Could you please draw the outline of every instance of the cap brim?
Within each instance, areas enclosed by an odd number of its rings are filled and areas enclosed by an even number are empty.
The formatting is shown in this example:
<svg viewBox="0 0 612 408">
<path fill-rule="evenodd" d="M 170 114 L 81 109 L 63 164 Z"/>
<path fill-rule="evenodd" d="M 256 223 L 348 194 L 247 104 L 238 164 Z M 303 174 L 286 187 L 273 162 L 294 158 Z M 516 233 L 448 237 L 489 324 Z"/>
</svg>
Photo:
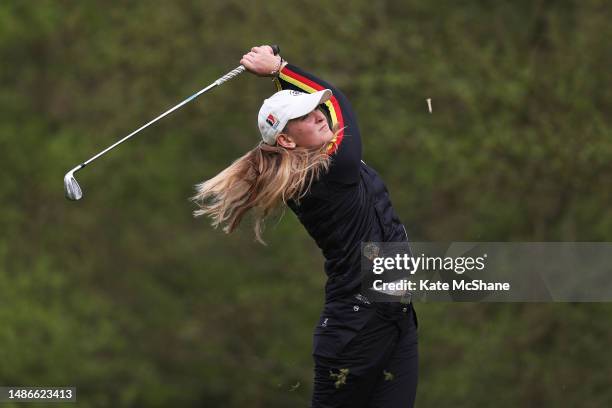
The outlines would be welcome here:
<svg viewBox="0 0 612 408">
<path fill-rule="evenodd" d="M 317 106 L 326 102 L 332 97 L 332 91 L 328 89 L 325 89 L 314 93 L 306 94 L 295 99 L 297 99 L 291 113 L 288 118 L 288 120 L 294 119 L 305 115 L 313 111 Z"/>
</svg>

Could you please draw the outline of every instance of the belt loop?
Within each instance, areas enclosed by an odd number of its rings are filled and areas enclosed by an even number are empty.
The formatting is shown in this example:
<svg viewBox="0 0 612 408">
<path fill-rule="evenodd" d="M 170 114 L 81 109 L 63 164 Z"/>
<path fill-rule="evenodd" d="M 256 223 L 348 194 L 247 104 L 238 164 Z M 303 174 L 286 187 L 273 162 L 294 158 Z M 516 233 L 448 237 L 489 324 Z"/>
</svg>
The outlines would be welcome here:
<svg viewBox="0 0 612 408">
<path fill-rule="evenodd" d="M 411 298 L 412 296 L 410 292 L 409 292 L 408 292 L 401 296 L 400 303 L 405 305 L 413 303 L 412 302 Z"/>
</svg>

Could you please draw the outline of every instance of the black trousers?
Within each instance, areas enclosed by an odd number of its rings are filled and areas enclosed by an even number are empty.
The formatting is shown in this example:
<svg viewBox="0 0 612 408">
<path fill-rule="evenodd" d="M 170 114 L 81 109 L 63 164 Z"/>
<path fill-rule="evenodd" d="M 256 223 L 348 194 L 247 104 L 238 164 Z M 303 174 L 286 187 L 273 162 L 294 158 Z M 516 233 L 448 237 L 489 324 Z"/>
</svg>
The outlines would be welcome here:
<svg viewBox="0 0 612 408">
<path fill-rule="evenodd" d="M 364 408 L 406 408 L 413 407 L 416 394 L 418 371 L 417 317 L 411 304 L 391 303 L 372 303 L 364 325 L 346 342 L 335 343 L 337 347 L 326 347 L 325 342 L 336 341 L 344 336 L 334 336 L 334 327 L 319 332 L 315 331 L 315 350 L 313 354 L 315 363 L 314 386 L 311 408 L 331 407 Z M 328 321 L 322 315 L 323 323 Z"/>
</svg>

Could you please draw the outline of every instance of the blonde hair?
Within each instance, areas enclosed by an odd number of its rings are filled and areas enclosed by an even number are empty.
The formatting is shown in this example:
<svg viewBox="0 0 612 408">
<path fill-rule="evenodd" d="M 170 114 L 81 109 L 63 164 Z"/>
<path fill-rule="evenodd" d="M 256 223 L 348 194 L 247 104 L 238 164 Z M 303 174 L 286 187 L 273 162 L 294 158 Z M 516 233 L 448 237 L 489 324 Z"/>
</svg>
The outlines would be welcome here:
<svg viewBox="0 0 612 408">
<path fill-rule="evenodd" d="M 256 240 L 265 245 L 262 236 L 265 219 L 281 204 L 293 200 L 297 205 L 308 192 L 313 182 L 329 169 L 330 161 L 327 144 L 315 149 L 297 148 L 290 150 L 278 145 L 272 146 L 261 142 L 253 149 L 235 161 L 213 178 L 196 185 L 197 194 L 191 198 L 200 208 L 194 212 L 194 216 L 209 215 L 212 219 L 212 225 L 216 228 L 221 225 L 224 232 L 229 234 L 236 229 L 248 211 L 252 209 L 255 222 L 254 229 Z"/>
</svg>

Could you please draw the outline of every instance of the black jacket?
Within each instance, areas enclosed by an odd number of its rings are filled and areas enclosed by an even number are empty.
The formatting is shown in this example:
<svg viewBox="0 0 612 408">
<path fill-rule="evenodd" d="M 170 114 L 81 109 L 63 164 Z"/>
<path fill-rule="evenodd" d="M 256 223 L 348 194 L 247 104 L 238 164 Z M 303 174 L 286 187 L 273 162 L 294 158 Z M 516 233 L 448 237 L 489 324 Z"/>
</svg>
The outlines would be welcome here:
<svg viewBox="0 0 612 408">
<path fill-rule="evenodd" d="M 327 88 L 333 91 L 333 97 L 325 104 L 333 125 L 345 128 L 330 145 L 328 150 L 332 160 L 329 171 L 313 184 L 309 193 L 300 202 L 299 207 L 294 201 L 288 204 L 320 248 L 325 258 L 325 269 L 328 279 L 326 286 L 326 303 L 357 293 L 361 286 L 360 260 L 361 242 L 372 242 L 407 241 L 406 231 L 400 220 L 394 211 L 386 186 L 378 174 L 362 160 L 362 149 L 361 138 L 357 120 L 348 100 L 338 89 L 291 64 L 284 67 L 278 78 L 278 85 L 283 89 L 292 89 L 310 93 Z"/>
</svg>

